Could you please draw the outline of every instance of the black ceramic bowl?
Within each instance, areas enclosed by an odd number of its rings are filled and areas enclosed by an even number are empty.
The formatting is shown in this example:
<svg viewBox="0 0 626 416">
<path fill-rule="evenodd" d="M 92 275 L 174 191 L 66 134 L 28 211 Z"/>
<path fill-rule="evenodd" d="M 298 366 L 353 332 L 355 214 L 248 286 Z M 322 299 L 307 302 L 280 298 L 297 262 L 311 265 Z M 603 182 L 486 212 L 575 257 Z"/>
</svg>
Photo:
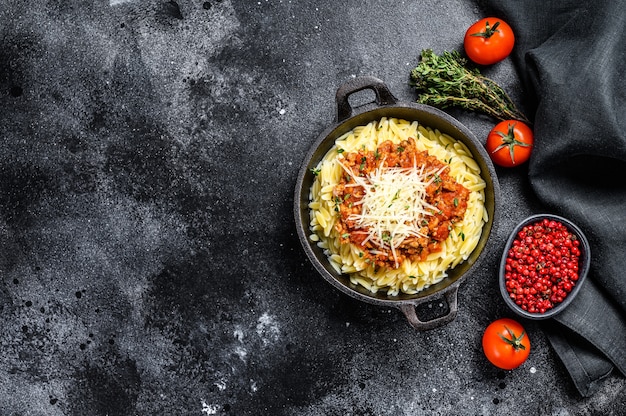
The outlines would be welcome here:
<svg viewBox="0 0 626 416">
<path fill-rule="evenodd" d="M 533 320 L 547 319 L 556 315 L 563 311 L 573 300 L 581 288 L 588 273 L 591 253 L 589 244 L 587 239 L 579 227 L 567 219 L 556 215 L 548 214 L 537 214 L 529 217 L 520 222 L 511 233 L 509 237 L 502 255 L 499 271 L 499 280 L 500 292 L 507 306 L 519 316 Z M 570 233 L 574 234 L 579 242 L 580 256 L 578 260 L 578 279 L 572 289 L 562 301 L 543 313 L 526 311 L 513 300 L 506 288 L 505 275 L 506 260 L 509 252 L 515 241 L 519 233 L 525 226 L 530 225 L 543 221 L 544 219 L 553 220 L 559 222 L 565 226 Z"/>
</svg>

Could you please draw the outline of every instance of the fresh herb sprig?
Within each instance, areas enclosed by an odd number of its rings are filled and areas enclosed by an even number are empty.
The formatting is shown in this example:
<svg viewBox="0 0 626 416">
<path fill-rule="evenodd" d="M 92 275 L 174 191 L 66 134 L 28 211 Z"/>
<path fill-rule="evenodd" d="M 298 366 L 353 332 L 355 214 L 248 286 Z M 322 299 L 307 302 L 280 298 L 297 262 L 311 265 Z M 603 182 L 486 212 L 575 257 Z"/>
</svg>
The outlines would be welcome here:
<svg viewBox="0 0 626 416">
<path fill-rule="evenodd" d="M 418 93 L 418 102 L 440 108 L 459 107 L 472 111 L 480 112 L 494 117 L 500 120 L 519 120 L 530 124 L 529 120 L 517 107 L 505 91 L 494 81 L 480 74 L 479 70 L 475 68 L 470 69 L 466 66 L 467 62 L 457 51 L 445 51 L 440 55 L 435 54 L 430 48 L 421 51 L 421 59 L 418 65 L 411 70 L 409 83 Z"/>
</svg>

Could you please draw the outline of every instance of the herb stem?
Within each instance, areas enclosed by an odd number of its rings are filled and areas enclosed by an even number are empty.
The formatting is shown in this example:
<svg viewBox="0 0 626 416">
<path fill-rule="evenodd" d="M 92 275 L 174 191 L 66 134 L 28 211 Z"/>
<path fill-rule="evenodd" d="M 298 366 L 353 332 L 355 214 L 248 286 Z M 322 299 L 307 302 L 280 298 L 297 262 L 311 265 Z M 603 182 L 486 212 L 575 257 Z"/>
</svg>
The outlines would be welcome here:
<svg viewBox="0 0 626 416">
<path fill-rule="evenodd" d="M 530 124 L 529 120 L 516 106 L 505 90 L 494 81 L 480 74 L 479 69 L 470 69 L 466 67 L 467 61 L 456 51 L 449 52 L 445 51 L 439 56 L 429 49 L 424 49 L 421 54 L 421 61 L 410 73 L 410 84 L 418 93 L 418 102 L 440 108 L 457 107 L 486 114 L 500 120 L 514 119 Z"/>
</svg>

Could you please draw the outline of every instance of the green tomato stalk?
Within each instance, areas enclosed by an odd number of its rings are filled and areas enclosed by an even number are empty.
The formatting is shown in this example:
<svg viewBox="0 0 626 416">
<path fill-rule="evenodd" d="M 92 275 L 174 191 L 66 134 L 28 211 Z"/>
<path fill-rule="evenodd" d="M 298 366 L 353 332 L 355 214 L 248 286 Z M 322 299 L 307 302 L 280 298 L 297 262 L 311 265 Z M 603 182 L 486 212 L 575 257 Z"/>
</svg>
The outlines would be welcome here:
<svg viewBox="0 0 626 416">
<path fill-rule="evenodd" d="M 522 344 L 522 340 L 526 334 L 523 330 L 519 337 L 512 331 L 508 327 L 504 326 L 506 330 L 512 338 L 508 338 L 501 334 L 498 334 L 503 341 L 507 344 L 513 347 L 514 351 L 521 350 L 525 350 L 526 347 Z"/>
</svg>

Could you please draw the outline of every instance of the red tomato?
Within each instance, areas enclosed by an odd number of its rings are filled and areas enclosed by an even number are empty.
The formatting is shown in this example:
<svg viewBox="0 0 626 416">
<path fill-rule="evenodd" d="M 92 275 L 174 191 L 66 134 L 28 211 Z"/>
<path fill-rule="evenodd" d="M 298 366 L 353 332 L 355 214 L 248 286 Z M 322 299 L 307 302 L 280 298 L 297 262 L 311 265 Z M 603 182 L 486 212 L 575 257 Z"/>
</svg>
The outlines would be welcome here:
<svg viewBox="0 0 626 416">
<path fill-rule="evenodd" d="M 501 369 L 510 370 L 519 367 L 528 358 L 530 351 L 530 342 L 529 338 L 521 324 L 514 320 L 507 318 L 501 318 L 491 323 L 485 330 L 482 340 L 482 345 L 485 356 L 492 364 Z"/>
<path fill-rule="evenodd" d="M 500 122 L 492 129 L 488 135 L 486 143 L 486 148 L 493 162 L 499 166 L 508 167 L 516 166 L 525 163 L 530 157 L 534 142 L 534 137 L 532 129 L 523 122 L 516 120 L 506 120 Z"/>
<path fill-rule="evenodd" d="M 506 58 L 511 52 L 513 48 L 515 40 L 514 34 L 511 27 L 501 19 L 490 17 L 482 19 L 470 26 L 466 32 L 464 39 L 464 48 L 468 57 L 474 62 L 481 65 L 490 65 L 498 62 Z"/>
</svg>

